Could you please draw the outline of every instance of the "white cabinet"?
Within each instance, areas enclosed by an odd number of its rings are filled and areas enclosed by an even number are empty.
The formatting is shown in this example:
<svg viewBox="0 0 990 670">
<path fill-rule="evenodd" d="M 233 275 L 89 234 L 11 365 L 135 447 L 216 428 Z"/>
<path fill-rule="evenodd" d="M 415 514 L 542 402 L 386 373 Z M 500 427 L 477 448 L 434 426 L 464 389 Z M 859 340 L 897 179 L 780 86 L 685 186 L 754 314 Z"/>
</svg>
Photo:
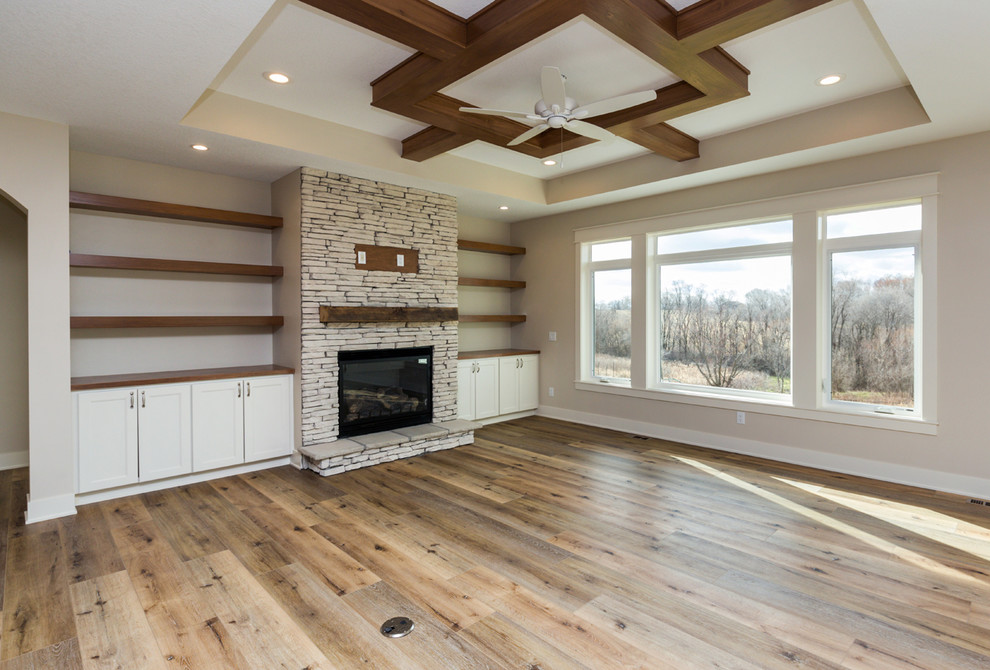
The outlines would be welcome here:
<svg viewBox="0 0 990 670">
<path fill-rule="evenodd" d="M 247 462 L 290 455 L 293 449 L 293 402 L 291 376 L 270 376 L 245 380 L 244 405 L 244 457 Z"/>
<path fill-rule="evenodd" d="M 244 380 L 223 380 L 196 383 L 193 388 L 193 439 L 195 446 L 193 458 L 193 470 L 197 472 L 237 464 L 244 463 Z"/>
<path fill-rule="evenodd" d="M 191 468 L 190 384 L 164 385 L 79 392 L 75 394 L 74 413 L 76 449 L 78 456 L 78 492 L 88 492 L 188 473 Z"/>
<path fill-rule="evenodd" d="M 499 414 L 505 414 L 536 409 L 538 405 L 538 373 L 539 359 L 537 355 L 527 354 L 527 355 L 503 357 L 499 359 Z"/>
<path fill-rule="evenodd" d="M 269 376 L 263 377 L 198 383 L 193 385 L 193 439 L 194 445 L 193 468 L 196 472 L 248 462 L 289 455 L 293 448 L 292 393 L 291 376 Z"/>
<path fill-rule="evenodd" d="M 292 375 L 273 375 L 253 378 L 80 391 L 74 392 L 73 414 L 79 494 L 288 455 L 293 449 Z"/>
<path fill-rule="evenodd" d="M 191 389 L 189 384 L 170 384 L 138 388 L 138 449 L 139 481 L 148 481 L 192 472 L 191 407 L 190 401 Z"/>
<path fill-rule="evenodd" d="M 498 399 L 499 395 L 499 377 L 498 358 L 481 358 L 471 360 L 459 361 L 458 366 L 458 414 L 460 418 L 471 420 L 477 420 L 499 415 Z"/>
<path fill-rule="evenodd" d="M 462 360 L 458 362 L 458 416 L 463 419 L 476 420 L 534 410 L 538 407 L 539 371 L 539 357 L 537 353 Z"/>
<path fill-rule="evenodd" d="M 138 479 L 138 440 L 137 391 L 133 389 L 112 389 L 75 393 L 74 422 L 76 446 L 78 457 L 78 492 L 85 492 L 136 483 Z"/>
</svg>

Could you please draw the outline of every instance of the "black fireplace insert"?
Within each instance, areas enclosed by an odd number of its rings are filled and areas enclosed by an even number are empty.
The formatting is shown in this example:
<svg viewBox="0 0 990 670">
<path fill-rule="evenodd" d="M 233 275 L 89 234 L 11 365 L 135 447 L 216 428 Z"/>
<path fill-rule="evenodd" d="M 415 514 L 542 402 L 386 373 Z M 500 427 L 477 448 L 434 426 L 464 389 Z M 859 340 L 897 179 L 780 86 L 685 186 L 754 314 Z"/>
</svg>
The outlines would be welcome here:
<svg viewBox="0 0 990 670">
<path fill-rule="evenodd" d="M 338 352 L 339 380 L 339 437 L 348 437 L 409 426 L 430 423 L 433 415 L 432 400 L 432 347 L 343 351 Z"/>
</svg>

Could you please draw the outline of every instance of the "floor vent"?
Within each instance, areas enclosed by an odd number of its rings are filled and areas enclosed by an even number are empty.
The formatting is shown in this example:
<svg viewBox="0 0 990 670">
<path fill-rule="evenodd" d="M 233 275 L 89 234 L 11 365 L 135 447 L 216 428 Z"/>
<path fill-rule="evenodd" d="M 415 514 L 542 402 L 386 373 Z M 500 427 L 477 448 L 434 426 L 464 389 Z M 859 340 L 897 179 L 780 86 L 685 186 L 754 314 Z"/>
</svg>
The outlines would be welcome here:
<svg viewBox="0 0 990 670">
<path fill-rule="evenodd" d="M 985 500 L 975 498 L 971 498 L 970 503 L 978 505 L 989 506 L 990 506 L 990 502 L 989 502 Z"/>
<path fill-rule="evenodd" d="M 648 440 L 649 438 L 648 436 L 638 435 L 633 435 L 632 437 L 635 439 L 644 440 Z"/>
<path fill-rule="evenodd" d="M 383 623 L 380 630 L 384 636 L 392 638 L 399 638 L 407 635 L 414 629 L 414 623 L 409 617 L 394 617 Z"/>
</svg>

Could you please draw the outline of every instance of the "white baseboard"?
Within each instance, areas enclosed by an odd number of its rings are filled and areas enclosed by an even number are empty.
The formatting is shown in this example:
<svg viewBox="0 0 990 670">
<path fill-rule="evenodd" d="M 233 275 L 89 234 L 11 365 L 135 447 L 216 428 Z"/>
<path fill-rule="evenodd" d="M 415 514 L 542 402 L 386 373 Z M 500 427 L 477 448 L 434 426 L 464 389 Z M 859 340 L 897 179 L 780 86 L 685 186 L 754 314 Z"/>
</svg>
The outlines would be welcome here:
<svg viewBox="0 0 990 670">
<path fill-rule="evenodd" d="M 483 425 L 487 425 L 526 417 L 535 415 L 537 410 L 528 410 L 524 411 L 499 415 L 483 419 L 472 419 L 475 423 L 479 423 Z"/>
<path fill-rule="evenodd" d="M 33 499 L 29 493 L 24 523 L 29 524 L 72 515 L 76 514 L 74 494 L 66 494 L 40 499 Z"/>
<path fill-rule="evenodd" d="M 537 415 L 566 421 L 679 442 L 739 454 L 753 456 L 841 473 L 983 499 L 990 497 L 990 480 L 966 475 L 930 470 L 910 466 L 745 439 L 584 412 L 555 407 L 541 406 L 537 411 Z"/>
<path fill-rule="evenodd" d="M 29 466 L 29 450 L 4 453 L 0 453 L 0 470 L 7 470 Z"/>
<path fill-rule="evenodd" d="M 106 490 L 74 495 L 75 504 L 80 505 L 109 500 L 132 495 L 208 481 L 214 479 L 290 464 L 290 457 L 286 456 L 274 459 L 235 466 L 214 470 L 124 486 Z"/>
</svg>

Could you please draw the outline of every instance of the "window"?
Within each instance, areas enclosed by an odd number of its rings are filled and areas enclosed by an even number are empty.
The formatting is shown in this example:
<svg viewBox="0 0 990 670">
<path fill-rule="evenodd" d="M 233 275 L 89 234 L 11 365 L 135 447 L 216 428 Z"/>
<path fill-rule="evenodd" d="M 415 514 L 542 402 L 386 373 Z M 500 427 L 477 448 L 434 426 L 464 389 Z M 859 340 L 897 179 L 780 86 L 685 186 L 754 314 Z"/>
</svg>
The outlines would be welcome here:
<svg viewBox="0 0 990 670">
<path fill-rule="evenodd" d="M 629 239 L 590 245 L 590 310 L 592 317 L 591 376 L 598 379 L 627 381 L 631 379 L 631 320 L 632 282 L 630 265 L 631 253 L 631 242 Z"/>
<path fill-rule="evenodd" d="M 915 408 L 918 353 L 915 323 L 920 315 L 917 310 L 919 249 L 923 206 L 914 203 L 849 212 L 828 213 L 824 216 L 830 345 L 827 349 L 829 380 L 826 389 L 828 401 L 875 406 L 876 411 L 909 412 Z"/>
<path fill-rule="evenodd" d="M 926 175 L 622 223 L 576 231 L 580 288 L 578 389 L 743 411 L 756 402 L 764 413 L 931 434 L 936 433 L 936 245 L 937 175 Z"/>
<path fill-rule="evenodd" d="M 673 385 L 710 387 L 741 392 L 786 394 L 790 392 L 791 360 L 791 220 L 786 220 L 656 236 L 657 316 L 658 386 Z"/>
</svg>

